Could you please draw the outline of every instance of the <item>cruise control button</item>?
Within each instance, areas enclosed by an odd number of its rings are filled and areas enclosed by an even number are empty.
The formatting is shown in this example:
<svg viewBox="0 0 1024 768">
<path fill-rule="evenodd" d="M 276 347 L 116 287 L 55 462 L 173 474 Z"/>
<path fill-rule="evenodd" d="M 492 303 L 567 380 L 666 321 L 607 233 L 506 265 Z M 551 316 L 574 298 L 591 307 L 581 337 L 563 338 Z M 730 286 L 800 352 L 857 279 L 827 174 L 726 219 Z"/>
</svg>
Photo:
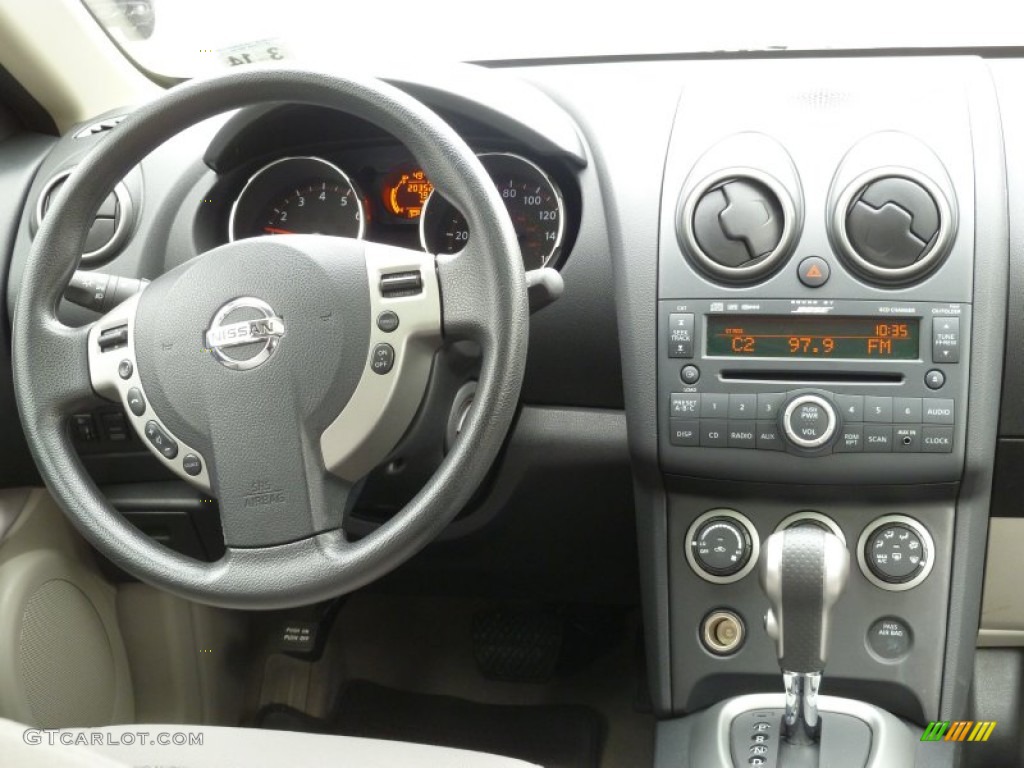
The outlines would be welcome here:
<svg viewBox="0 0 1024 768">
<path fill-rule="evenodd" d="M 841 453 L 862 452 L 864 443 L 863 439 L 864 435 L 863 431 L 864 427 L 859 424 L 844 426 L 834 447 L 834 452 Z"/>
<path fill-rule="evenodd" d="M 688 417 L 698 417 L 700 414 L 701 395 L 697 394 L 684 394 L 672 393 L 670 401 L 670 416 L 675 418 Z"/>
<path fill-rule="evenodd" d="M 176 457 L 178 453 L 178 448 L 177 444 L 160 426 L 157 422 L 150 420 L 145 425 L 144 432 L 147 438 L 154 447 L 167 459 L 172 459 Z"/>
<path fill-rule="evenodd" d="M 921 451 L 921 427 L 917 426 L 899 426 L 894 428 L 893 448 L 894 452 L 916 453 Z"/>
<path fill-rule="evenodd" d="M 726 420 L 702 420 L 700 423 L 700 445 L 710 447 L 727 447 L 728 443 L 728 424 Z"/>
<path fill-rule="evenodd" d="M 698 446 L 700 442 L 698 421 L 694 420 L 674 419 L 670 419 L 670 444 L 674 446 L 690 447 L 691 446 Z"/>
<path fill-rule="evenodd" d="M 892 423 L 893 401 L 891 397 L 873 397 L 869 396 L 865 398 L 864 409 L 864 421 L 878 423 Z"/>
<path fill-rule="evenodd" d="M 759 421 L 756 425 L 756 448 L 760 450 L 773 450 L 780 451 L 784 450 L 784 446 L 779 428 L 776 422 Z"/>
<path fill-rule="evenodd" d="M 729 396 L 729 408 L 728 415 L 729 419 L 735 419 L 739 420 L 748 419 L 752 420 L 756 418 L 757 398 L 755 394 L 733 394 Z"/>
<path fill-rule="evenodd" d="M 756 443 L 755 434 L 755 424 L 752 422 L 736 422 L 730 421 L 728 424 L 728 447 L 737 448 L 751 449 L 755 448 Z"/>
<path fill-rule="evenodd" d="M 924 400 L 923 411 L 923 423 L 930 424 L 950 425 L 954 424 L 954 401 L 951 399 L 942 399 L 928 398 Z"/>
<path fill-rule="evenodd" d="M 726 418 L 728 412 L 729 398 L 728 394 L 706 393 L 702 395 L 701 404 L 701 418 Z"/>
<path fill-rule="evenodd" d="M 146 411 L 146 403 L 140 389 L 132 386 L 126 394 L 126 401 L 131 412 L 136 416 L 141 417 Z"/>
<path fill-rule="evenodd" d="M 923 452 L 928 453 L 948 453 L 952 452 L 954 435 L 953 437 L 953 427 L 935 427 L 925 426 L 923 429 Z"/>
<path fill-rule="evenodd" d="M 394 364 L 395 356 L 394 348 L 390 344 L 384 343 L 378 343 L 373 350 L 371 360 L 371 369 L 376 373 L 382 375 L 389 373 L 392 369 Z"/>
<path fill-rule="evenodd" d="M 134 371 L 134 369 L 132 361 L 128 359 L 124 359 L 120 361 L 118 368 L 118 374 L 121 379 L 126 380 L 130 379 Z"/>
<path fill-rule="evenodd" d="M 383 332 L 390 333 L 396 330 L 399 326 L 400 321 L 398 314 L 390 310 L 385 310 L 378 315 L 377 320 L 377 327 Z"/>
<path fill-rule="evenodd" d="M 202 463 L 198 456 L 192 453 L 184 455 L 182 462 L 183 469 L 189 476 L 198 476 L 202 470 Z"/>
<path fill-rule="evenodd" d="M 885 426 L 865 425 L 864 430 L 864 452 L 892 452 L 892 427 Z"/>
</svg>

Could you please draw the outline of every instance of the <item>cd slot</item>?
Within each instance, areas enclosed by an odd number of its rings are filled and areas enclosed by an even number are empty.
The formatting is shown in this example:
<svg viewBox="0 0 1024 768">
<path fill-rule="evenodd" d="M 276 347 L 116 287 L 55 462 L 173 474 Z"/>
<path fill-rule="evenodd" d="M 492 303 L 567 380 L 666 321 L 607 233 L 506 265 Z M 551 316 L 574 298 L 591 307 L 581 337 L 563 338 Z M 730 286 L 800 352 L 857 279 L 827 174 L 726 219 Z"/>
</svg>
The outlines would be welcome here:
<svg viewBox="0 0 1024 768">
<path fill-rule="evenodd" d="M 721 381 L 754 382 L 777 382 L 796 383 L 804 385 L 830 384 L 898 385 L 904 383 L 904 375 L 900 373 L 816 371 L 802 370 L 798 371 L 765 369 L 757 370 L 745 369 L 741 370 L 723 370 L 720 374 Z"/>
</svg>

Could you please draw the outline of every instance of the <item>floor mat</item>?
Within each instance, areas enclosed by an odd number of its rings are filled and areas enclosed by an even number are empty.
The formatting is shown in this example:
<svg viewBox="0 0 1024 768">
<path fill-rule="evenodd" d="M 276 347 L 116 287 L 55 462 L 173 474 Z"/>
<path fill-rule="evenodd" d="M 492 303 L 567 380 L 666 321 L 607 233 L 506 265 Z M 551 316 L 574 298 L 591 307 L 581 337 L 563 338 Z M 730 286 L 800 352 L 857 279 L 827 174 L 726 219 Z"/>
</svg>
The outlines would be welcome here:
<svg viewBox="0 0 1024 768">
<path fill-rule="evenodd" d="M 517 706 L 484 704 L 453 697 L 412 693 L 389 688 L 357 679 L 347 684 L 341 693 L 333 719 L 322 721 L 286 707 L 272 705 L 261 711 L 257 718 L 257 725 L 264 728 L 326 732 L 362 737 L 405 741 L 472 750 L 517 758 L 548 768 L 599 768 L 604 728 L 603 720 L 597 712 L 586 707 L 567 705 Z"/>
</svg>

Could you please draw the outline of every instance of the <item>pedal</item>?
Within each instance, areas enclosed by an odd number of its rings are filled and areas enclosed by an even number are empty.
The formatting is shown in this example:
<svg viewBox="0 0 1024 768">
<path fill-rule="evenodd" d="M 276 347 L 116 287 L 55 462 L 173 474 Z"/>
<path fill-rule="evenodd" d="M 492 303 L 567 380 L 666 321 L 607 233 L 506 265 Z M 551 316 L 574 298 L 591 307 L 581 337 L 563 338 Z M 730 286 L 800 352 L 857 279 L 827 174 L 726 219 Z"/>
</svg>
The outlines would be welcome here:
<svg viewBox="0 0 1024 768">
<path fill-rule="evenodd" d="M 479 671 L 487 678 L 509 682 L 537 683 L 549 680 L 555 673 L 563 643 L 563 619 L 556 614 L 539 611 L 518 612 L 497 610 L 475 614 L 472 625 L 472 638 L 475 657 Z"/>
</svg>

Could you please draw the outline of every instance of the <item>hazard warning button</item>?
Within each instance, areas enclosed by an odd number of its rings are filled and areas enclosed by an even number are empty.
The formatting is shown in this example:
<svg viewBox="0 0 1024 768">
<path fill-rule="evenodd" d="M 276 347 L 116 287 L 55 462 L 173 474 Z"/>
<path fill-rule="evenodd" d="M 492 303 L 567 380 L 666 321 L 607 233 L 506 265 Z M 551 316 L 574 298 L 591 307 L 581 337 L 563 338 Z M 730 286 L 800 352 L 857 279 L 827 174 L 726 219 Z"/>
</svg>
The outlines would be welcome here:
<svg viewBox="0 0 1024 768">
<path fill-rule="evenodd" d="M 828 280 L 830 276 L 830 268 L 827 262 L 822 258 L 815 256 L 811 256 L 804 259 L 799 263 L 798 270 L 798 277 L 803 284 L 809 287 L 815 288 L 824 285 Z"/>
</svg>

